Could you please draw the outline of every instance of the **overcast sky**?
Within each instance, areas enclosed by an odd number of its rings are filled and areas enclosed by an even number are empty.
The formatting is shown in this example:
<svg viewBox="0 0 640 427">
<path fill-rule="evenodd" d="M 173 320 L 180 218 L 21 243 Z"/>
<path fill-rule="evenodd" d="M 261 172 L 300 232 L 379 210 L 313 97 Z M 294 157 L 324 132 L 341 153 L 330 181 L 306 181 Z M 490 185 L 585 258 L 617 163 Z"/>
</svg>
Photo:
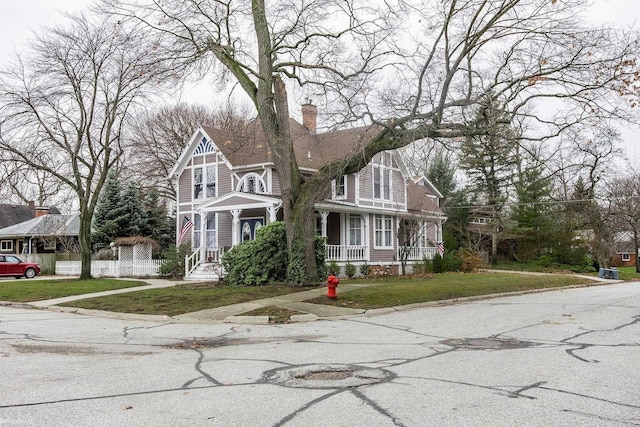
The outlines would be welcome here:
<svg viewBox="0 0 640 427">
<path fill-rule="evenodd" d="M 89 0 L 0 0 L 0 63 L 4 63 L 9 55 L 23 48 L 32 31 L 43 25 L 52 25 L 61 20 L 60 11 L 78 11 L 86 8 L 93 2 Z M 615 25 L 636 24 L 640 26 L 640 0 L 595 0 L 590 18 L 601 23 L 615 23 Z M 640 129 L 622 129 L 624 136 L 624 145 L 630 158 L 640 161 L 640 147 L 638 143 L 640 139 Z M 210 105 L 214 103 L 206 97 L 201 91 L 191 91 L 184 97 L 189 100 Z"/>
</svg>

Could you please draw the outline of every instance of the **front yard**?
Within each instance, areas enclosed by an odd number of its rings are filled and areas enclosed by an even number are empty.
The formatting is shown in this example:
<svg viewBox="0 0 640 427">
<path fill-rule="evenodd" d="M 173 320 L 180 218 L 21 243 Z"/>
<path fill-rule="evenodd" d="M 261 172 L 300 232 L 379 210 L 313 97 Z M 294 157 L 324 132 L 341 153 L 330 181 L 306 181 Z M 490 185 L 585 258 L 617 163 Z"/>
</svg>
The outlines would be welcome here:
<svg viewBox="0 0 640 427">
<path fill-rule="evenodd" d="M 134 280 L 103 279 L 82 280 L 74 279 L 32 280 L 25 279 L 6 281 L 0 281 L 0 301 L 23 302 L 28 302 L 45 300 L 68 296 L 85 294 L 104 291 L 148 285 L 145 282 Z"/>
</svg>

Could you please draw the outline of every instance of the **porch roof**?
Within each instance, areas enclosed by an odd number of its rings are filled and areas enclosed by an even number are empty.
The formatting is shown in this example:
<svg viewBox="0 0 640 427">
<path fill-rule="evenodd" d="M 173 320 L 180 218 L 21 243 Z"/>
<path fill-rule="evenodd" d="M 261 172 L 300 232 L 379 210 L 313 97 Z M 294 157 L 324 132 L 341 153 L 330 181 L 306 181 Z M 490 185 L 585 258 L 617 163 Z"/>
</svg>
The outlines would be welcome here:
<svg viewBox="0 0 640 427">
<path fill-rule="evenodd" d="M 417 212 L 413 211 L 401 211 L 394 209 L 389 209 L 367 206 L 360 206 L 350 203 L 344 203 L 325 200 L 325 201 L 316 204 L 315 209 L 334 212 L 358 214 L 366 214 L 371 213 L 396 216 L 403 218 L 421 218 L 425 220 L 439 220 L 444 221 L 448 218 L 440 211 L 427 211 L 425 210 Z"/>
<path fill-rule="evenodd" d="M 273 207 L 279 207 L 282 203 L 280 199 L 276 197 L 265 195 L 252 193 L 238 192 L 231 192 L 215 199 L 206 201 L 194 207 L 196 211 L 205 212 L 214 212 L 227 211 L 235 209 L 247 209 Z"/>
</svg>

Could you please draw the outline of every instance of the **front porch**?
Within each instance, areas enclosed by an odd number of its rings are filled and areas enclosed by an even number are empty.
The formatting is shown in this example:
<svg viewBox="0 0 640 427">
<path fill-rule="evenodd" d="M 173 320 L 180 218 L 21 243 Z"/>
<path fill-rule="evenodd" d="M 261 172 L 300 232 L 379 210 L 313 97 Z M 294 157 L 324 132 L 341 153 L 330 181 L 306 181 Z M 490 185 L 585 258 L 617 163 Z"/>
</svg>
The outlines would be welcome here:
<svg viewBox="0 0 640 427">
<path fill-rule="evenodd" d="M 369 247 L 365 245 L 326 245 L 326 262 L 336 261 L 337 262 L 370 261 L 370 255 Z M 396 261 L 404 260 L 409 261 L 420 261 L 424 259 L 433 259 L 437 251 L 437 247 L 411 247 L 403 246 L 398 248 L 395 257 Z"/>
</svg>

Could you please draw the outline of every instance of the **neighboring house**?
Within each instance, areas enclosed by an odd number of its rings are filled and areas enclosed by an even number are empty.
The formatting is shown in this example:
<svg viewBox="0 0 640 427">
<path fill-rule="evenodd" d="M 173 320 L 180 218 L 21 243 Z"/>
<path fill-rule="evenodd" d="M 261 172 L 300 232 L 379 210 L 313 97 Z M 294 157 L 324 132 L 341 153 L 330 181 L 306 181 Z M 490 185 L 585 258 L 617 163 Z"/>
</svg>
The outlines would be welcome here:
<svg viewBox="0 0 640 427">
<path fill-rule="evenodd" d="M 77 245 L 79 228 L 79 215 L 45 214 L 11 226 L 0 229 L 0 253 L 22 253 L 26 254 L 47 253 L 66 252 L 72 246 Z"/>
<path fill-rule="evenodd" d="M 633 237 L 631 233 L 626 233 L 617 233 L 614 239 L 613 248 L 613 254 L 611 258 L 611 267 L 635 267 L 636 263 L 636 257 L 637 251 L 633 242 Z"/>
<path fill-rule="evenodd" d="M 187 273 L 206 261 L 217 261 L 225 250 L 246 240 L 254 239 L 258 228 L 265 224 L 282 219 L 280 185 L 266 138 L 258 121 L 254 120 L 243 129 L 233 133 L 202 126 L 194 134 L 170 174 L 177 189 L 177 236 L 184 221 L 192 221 L 193 225 L 182 242 L 190 242 L 194 251 Z M 442 223 L 446 220 L 439 206 L 441 195 L 425 177 L 411 178 L 397 152 L 377 153 L 368 165 L 357 173 L 346 175 L 334 180 L 324 200 L 316 205 L 316 231 L 327 239 L 326 260 L 343 265 L 347 262 L 397 269 L 401 258 L 417 261 L 436 254 L 436 243 L 442 240 Z M 302 174 L 313 174 L 323 165 L 346 157 L 359 148 L 372 132 L 362 128 L 316 134 L 316 107 L 307 103 L 303 108 L 303 125 L 290 118 L 290 124 L 296 158 Z M 420 223 L 422 227 L 410 227 L 410 223 Z M 403 250 L 403 244 L 411 245 L 410 250 Z M 408 239 L 410 231 L 418 234 Z"/>
<path fill-rule="evenodd" d="M 27 221 L 41 215 L 50 214 L 60 214 L 60 211 L 54 207 L 48 208 L 40 207 L 36 207 L 34 202 L 29 202 L 29 205 L 0 204 L 0 229 L 23 222 Z"/>
</svg>

